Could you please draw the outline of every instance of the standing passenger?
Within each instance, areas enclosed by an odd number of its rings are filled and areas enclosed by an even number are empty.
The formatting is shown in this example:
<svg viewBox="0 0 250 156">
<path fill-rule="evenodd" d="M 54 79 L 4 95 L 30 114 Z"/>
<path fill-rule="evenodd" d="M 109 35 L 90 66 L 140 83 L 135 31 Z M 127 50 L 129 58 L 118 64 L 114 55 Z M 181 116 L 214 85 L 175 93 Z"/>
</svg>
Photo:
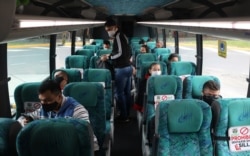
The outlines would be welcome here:
<svg viewBox="0 0 250 156">
<path fill-rule="evenodd" d="M 108 33 L 109 37 L 114 38 L 112 52 L 110 55 L 104 55 L 100 58 L 104 61 L 110 59 L 115 69 L 115 93 L 117 101 L 118 106 L 120 111 L 120 116 L 116 119 L 119 121 L 124 122 L 128 122 L 129 120 L 129 113 L 131 105 L 132 98 L 131 95 L 131 78 L 133 70 L 130 60 L 131 55 L 131 49 L 128 42 L 127 37 L 121 32 L 119 30 L 117 26 L 115 21 L 111 19 L 108 19 L 105 24 L 105 29 Z"/>
</svg>

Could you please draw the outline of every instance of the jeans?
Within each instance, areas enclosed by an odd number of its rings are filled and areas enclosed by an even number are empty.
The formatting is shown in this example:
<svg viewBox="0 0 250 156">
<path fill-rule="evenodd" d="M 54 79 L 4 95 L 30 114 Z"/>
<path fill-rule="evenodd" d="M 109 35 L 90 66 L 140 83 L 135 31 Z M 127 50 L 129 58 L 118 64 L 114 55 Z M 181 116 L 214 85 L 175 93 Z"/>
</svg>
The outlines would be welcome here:
<svg viewBox="0 0 250 156">
<path fill-rule="evenodd" d="M 126 66 L 128 67 L 119 68 L 115 68 L 115 99 L 116 97 L 118 107 L 120 111 L 120 116 L 125 119 L 128 118 L 131 105 L 132 101 L 131 90 L 132 70 L 133 72 L 132 66 Z"/>
</svg>

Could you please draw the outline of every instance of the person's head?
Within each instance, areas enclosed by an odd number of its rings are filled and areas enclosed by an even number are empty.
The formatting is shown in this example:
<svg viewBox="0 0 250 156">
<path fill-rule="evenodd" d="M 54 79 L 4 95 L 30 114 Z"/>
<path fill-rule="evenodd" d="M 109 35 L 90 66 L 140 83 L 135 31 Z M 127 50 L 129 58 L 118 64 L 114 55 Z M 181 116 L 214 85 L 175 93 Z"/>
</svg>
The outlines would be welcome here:
<svg viewBox="0 0 250 156">
<path fill-rule="evenodd" d="M 142 38 L 139 42 L 139 44 L 145 44 L 145 42 Z"/>
<path fill-rule="evenodd" d="M 152 63 L 149 67 L 148 71 L 150 75 L 161 75 L 161 67 L 159 63 Z"/>
<path fill-rule="evenodd" d="M 174 53 L 170 54 L 168 58 L 168 62 L 175 62 L 179 61 L 179 59 L 178 54 L 177 54 Z"/>
<path fill-rule="evenodd" d="M 68 76 L 66 72 L 59 70 L 60 71 L 56 71 L 54 74 L 54 78 L 57 83 L 60 84 L 60 87 L 63 91 L 63 89 L 66 85 L 68 82 Z"/>
<path fill-rule="evenodd" d="M 148 48 L 147 45 L 142 45 L 140 49 L 140 52 L 143 53 L 147 53 L 148 52 Z"/>
<path fill-rule="evenodd" d="M 63 97 L 60 86 L 55 80 L 46 80 L 42 82 L 38 90 L 38 96 L 41 102 L 43 110 L 47 112 L 50 111 L 58 111 L 60 108 L 62 101 Z"/>
<path fill-rule="evenodd" d="M 210 81 L 205 82 L 203 86 L 202 93 L 202 97 L 203 101 L 207 102 L 208 104 L 212 104 L 213 101 L 217 99 L 221 98 L 220 93 L 220 87 L 218 83 L 212 80 L 208 80 Z"/>
<path fill-rule="evenodd" d="M 163 46 L 163 42 L 161 41 L 157 41 L 156 44 L 156 48 L 162 48 Z"/>
<path fill-rule="evenodd" d="M 106 30 L 109 36 L 109 37 L 113 38 L 115 35 L 115 34 L 118 30 L 117 24 L 116 23 L 113 19 L 109 18 L 109 20 L 108 18 L 104 25 L 105 26 L 105 30 Z"/>
<path fill-rule="evenodd" d="M 103 43 L 103 49 L 110 49 L 110 42 L 107 40 L 106 39 Z"/>
</svg>

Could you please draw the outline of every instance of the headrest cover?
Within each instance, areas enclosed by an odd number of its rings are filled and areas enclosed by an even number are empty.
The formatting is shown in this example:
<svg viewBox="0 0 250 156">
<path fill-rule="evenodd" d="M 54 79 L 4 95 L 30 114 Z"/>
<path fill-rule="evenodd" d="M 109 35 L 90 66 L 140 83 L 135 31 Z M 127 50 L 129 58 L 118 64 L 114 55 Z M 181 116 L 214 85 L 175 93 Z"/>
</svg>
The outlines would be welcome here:
<svg viewBox="0 0 250 156">
<path fill-rule="evenodd" d="M 154 78 L 154 83 L 155 95 L 170 94 L 174 94 L 175 96 L 177 89 L 177 84 L 176 79 L 177 78 L 164 75 L 159 76 L 154 77 L 155 79 Z"/>
<path fill-rule="evenodd" d="M 192 79 L 193 77 L 192 82 L 192 93 L 193 97 L 198 98 L 202 96 L 202 91 L 204 83 L 208 81 L 208 80 L 212 80 L 212 78 L 210 77 L 203 77 L 205 76 L 201 77 L 193 76 Z"/>
<path fill-rule="evenodd" d="M 250 121 L 250 99 L 242 99 L 240 100 L 235 100 L 229 101 L 228 106 L 228 121 L 229 127 L 237 126 L 248 125 L 249 125 Z"/>
<path fill-rule="evenodd" d="M 71 96 L 72 97 L 76 100 L 81 104 L 85 106 L 95 107 L 97 103 L 98 89 L 101 89 L 97 86 L 100 85 L 102 89 L 103 88 L 102 84 L 97 83 L 85 82 L 77 82 L 75 83 L 71 83 L 65 86 L 64 90 L 64 94 L 67 96 Z"/>
<path fill-rule="evenodd" d="M 79 155 L 79 151 L 78 147 L 79 142 L 77 132 L 75 128 L 72 124 L 68 123 L 63 123 L 57 122 L 56 124 L 53 122 L 44 122 L 40 124 L 38 124 L 34 127 L 33 128 L 30 133 L 30 145 L 31 155 L 59 155 L 63 156 L 72 155 Z"/>
<path fill-rule="evenodd" d="M 169 133 L 186 133 L 195 132 L 199 131 L 203 120 L 203 113 L 201 107 L 194 101 L 185 101 L 185 102 L 181 100 L 181 101 L 172 102 L 169 106 L 168 113 L 168 125 Z"/>
</svg>

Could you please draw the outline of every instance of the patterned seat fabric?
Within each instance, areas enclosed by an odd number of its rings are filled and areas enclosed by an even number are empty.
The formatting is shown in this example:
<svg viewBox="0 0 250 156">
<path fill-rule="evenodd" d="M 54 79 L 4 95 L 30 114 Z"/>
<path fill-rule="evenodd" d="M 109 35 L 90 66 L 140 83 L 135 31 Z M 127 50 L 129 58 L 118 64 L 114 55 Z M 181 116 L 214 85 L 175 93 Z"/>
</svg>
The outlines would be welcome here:
<svg viewBox="0 0 250 156">
<path fill-rule="evenodd" d="M 212 156 L 213 152 L 213 148 L 210 133 L 210 126 L 212 115 L 209 105 L 204 102 L 200 100 L 192 99 L 184 99 L 182 100 L 162 101 L 157 107 L 156 113 L 156 117 L 155 121 L 156 127 L 155 132 L 158 137 L 157 141 L 153 143 L 154 148 L 153 151 L 155 152 L 154 155 L 161 156 L 174 156 L 181 155 L 204 156 Z"/>
<path fill-rule="evenodd" d="M 169 75 L 175 75 L 179 76 L 186 75 L 195 75 L 196 73 L 196 66 L 193 62 L 183 61 L 179 61 L 177 62 L 173 62 L 170 64 Z"/>
<path fill-rule="evenodd" d="M 73 82 L 80 82 L 81 80 L 81 72 L 79 70 L 75 69 L 55 69 L 57 70 L 53 71 L 52 75 L 52 79 L 54 79 L 54 74 L 59 71 L 62 71 L 66 73 L 68 77 L 68 83 Z"/>
<path fill-rule="evenodd" d="M 136 69 L 137 67 L 136 77 L 139 77 L 141 74 L 141 65 L 143 62 L 156 61 L 157 61 L 156 55 L 151 53 L 147 53 L 143 54 L 138 54 L 136 58 Z"/>
<path fill-rule="evenodd" d="M 73 55 L 66 57 L 65 62 L 65 67 L 68 68 L 76 68 L 84 70 L 85 69 L 88 67 L 88 61 L 87 56 L 79 55 Z"/>
<path fill-rule="evenodd" d="M 22 129 L 18 135 L 17 140 L 17 150 L 19 156 L 56 156 L 54 155 L 67 156 L 71 155 L 78 156 L 84 155 L 89 156 L 94 156 L 93 147 L 93 133 L 92 129 L 90 125 L 87 121 L 78 119 L 68 118 L 58 118 L 56 119 L 51 119 L 37 120 L 32 122 L 28 124 Z"/>
<path fill-rule="evenodd" d="M 99 50 L 97 53 L 97 56 L 105 55 L 106 54 L 110 54 L 112 51 L 112 49 L 101 49 L 103 50 Z"/>
<path fill-rule="evenodd" d="M 171 52 L 171 50 L 167 48 L 157 48 L 155 49 L 154 49 L 153 53 L 155 53 L 157 57 L 158 59 L 159 57 L 160 56 L 166 54 L 170 54 Z"/>
<path fill-rule="evenodd" d="M 249 126 L 250 124 L 249 112 L 250 108 L 250 98 L 226 98 L 228 99 L 223 98 L 225 99 L 220 99 L 212 103 L 213 121 L 212 125 L 213 129 L 212 132 L 215 132 L 214 133 L 215 155 L 220 156 L 249 156 L 249 151 L 235 152 L 230 151 L 228 141 L 229 141 L 228 134 L 228 130 L 230 127 L 241 126 Z"/>
<path fill-rule="evenodd" d="M 90 49 L 80 49 L 82 50 L 77 50 L 75 53 L 75 55 L 86 56 L 87 58 L 87 69 L 89 66 L 91 57 L 94 56 L 95 52 L 94 54 L 94 50 Z"/>
<path fill-rule="evenodd" d="M 183 98 L 188 99 L 199 99 L 202 95 L 202 91 L 204 83 L 208 81 L 208 80 L 212 80 L 220 84 L 220 82 L 218 78 L 214 76 L 203 76 L 205 75 L 200 76 L 196 75 L 198 76 L 189 76 L 184 79 L 183 84 Z"/>
<path fill-rule="evenodd" d="M 16 104 L 16 118 L 17 120 L 20 116 L 22 112 L 23 113 L 25 112 L 24 107 L 24 103 L 27 102 L 40 102 L 39 98 L 38 97 L 38 89 L 41 83 L 42 82 L 33 82 L 29 83 L 25 83 L 20 85 L 16 87 L 14 93 L 14 97 Z"/>
<path fill-rule="evenodd" d="M 16 145 L 16 139 L 17 135 L 21 129 L 22 127 L 18 121 L 8 118 L 0 118 L 0 126 L 1 124 L 0 131 L 0 155 L 4 156 L 7 155 L 13 156 L 17 156 Z"/>
<path fill-rule="evenodd" d="M 100 149 L 101 147 L 102 149 L 105 138 L 106 128 L 106 114 L 105 110 L 104 93 L 104 89 L 103 85 L 97 82 L 72 82 L 74 83 L 67 84 L 65 87 L 63 92 L 65 96 L 69 96 L 72 97 L 85 107 L 88 110 L 90 122 L 93 129 L 95 135 L 96 135 Z"/>
</svg>

